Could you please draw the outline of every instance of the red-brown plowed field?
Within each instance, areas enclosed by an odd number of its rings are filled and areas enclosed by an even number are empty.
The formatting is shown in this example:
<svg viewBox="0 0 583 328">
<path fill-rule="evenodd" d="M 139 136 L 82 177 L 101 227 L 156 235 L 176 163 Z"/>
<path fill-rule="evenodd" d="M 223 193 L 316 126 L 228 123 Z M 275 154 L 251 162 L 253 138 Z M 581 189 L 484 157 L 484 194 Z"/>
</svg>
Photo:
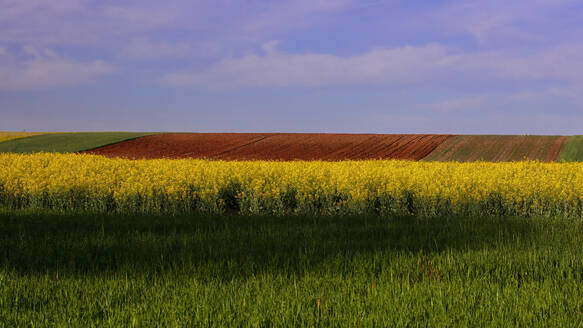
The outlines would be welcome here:
<svg viewBox="0 0 583 328">
<path fill-rule="evenodd" d="M 174 133 L 152 135 L 98 148 L 86 152 L 111 157 L 121 157 L 133 159 L 172 158 L 199 158 L 229 160 L 348 160 L 371 159 L 401 159 L 420 160 L 426 156 L 442 143 L 453 136 L 446 135 L 391 135 L 369 134 L 321 134 L 229 133 Z"/>
<path fill-rule="evenodd" d="M 492 135 L 465 135 L 452 138 L 443 143 L 425 158 L 425 160 L 448 161 L 477 161 L 479 160 L 497 162 L 505 161 L 536 160 L 547 162 L 557 161 L 558 158 L 569 137 L 561 136 L 514 136 Z"/>
</svg>

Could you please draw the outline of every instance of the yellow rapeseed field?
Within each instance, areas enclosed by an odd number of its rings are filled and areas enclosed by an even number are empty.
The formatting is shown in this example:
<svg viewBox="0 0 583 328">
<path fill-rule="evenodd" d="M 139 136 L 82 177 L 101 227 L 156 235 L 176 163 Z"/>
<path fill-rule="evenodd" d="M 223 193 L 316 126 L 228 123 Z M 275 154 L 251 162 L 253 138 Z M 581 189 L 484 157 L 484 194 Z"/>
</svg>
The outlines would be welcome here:
<svg viewBox="0 0 583 328">
<path fill-rule="evenodd" d="M 30 155 L 0 154 L 0 206 L 11 208 L 32 208 L 66 210 L 86 210 L 103 212 L 176 213 L 202 212 L 211 213 L 235 212 L 243 214 L 315 214 L 319 215 L 376 213 L 382 215 L 503 215 L 582 216 L 583 190 L 583 163 L 544 163 L 531 161 L 504 163 L 475 162 L 469 163 L 441 162 L 421 162 L 386 160 L 326 162 L 316 161 L 273 162 L 263 161 L 247 161 L 235 162 L 196 160 L 139 160 L 111 159 L 94 155 L 40 153 Z"/>
</svg>

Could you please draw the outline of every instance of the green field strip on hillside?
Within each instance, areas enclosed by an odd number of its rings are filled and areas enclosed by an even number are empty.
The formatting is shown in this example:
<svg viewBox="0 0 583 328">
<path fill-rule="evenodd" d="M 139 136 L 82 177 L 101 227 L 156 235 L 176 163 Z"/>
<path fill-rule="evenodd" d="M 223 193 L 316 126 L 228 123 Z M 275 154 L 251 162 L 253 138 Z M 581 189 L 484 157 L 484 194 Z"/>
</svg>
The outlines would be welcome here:
<svg viewBox="0 0 583 328">
<path fill-rule="evenodd" d="M 38 132 L 18 132 L 0 131 L 0 143 L 5 142 L 11 140 L 23 138 L 36 135 L 46 134 L 48 133 Z"/>
<path fill-rule="evenodd" d="M 504 149 L 505 140 L 504 140 L 506 136 L 500 136 L 487 135 L 483 136 L 473 136 L 470 140 L 469 147 L 467 147 L 467 157 L 463 158 L 463 161 L 474 161 L 478 160 L 483 161 L 494 161 L 497 157 L 501 157 L 504 155 L 500 154 L 500 149 Z M 490 145 L 483 148 L 477 146 L 483 144 Z M 510 154 L 506 154 L 505 157 L 510 158 L 511 156 Z M 515 150 L 510 150 L 511 153 Z"/>
<path fill-rule="evenodd" d="M 559 158 L 559 162 L 579 162 L 583 161 L 583 135 L 578 135 L 576 136 L 571 136 L 563 149 L 560 154 Z"/>
<path fill-rule="evenodd" d="M 0 153 L 4 152 L 19 153 L 52 152 L 66 153 L 71 152 L 77 152 L 96 148 L 115 143 L 154 134 L 156 133 L 111 132 L 80 132 L 78 133 L 56 133 L 37 135 L 15 139 L 0 143 Z"/>
<path fill-rule="evenodd" d="M 426 161 L 441 161 L 446 154 L 450 153 L 459 142 L 466 136 L 462 136 L 458 135 L 459 136 L 453 136 L 446 140 L 425 157 L 421 160 Z"/>
<path fill-rule="evenodd" d="M 527 160 L 554 161 L 558 150 L 562 139 L 567 138 L 562 136 L 490 135 L 460 135 L 445 142 L 428 155 L 422 160 L 429 161 L 457 161 L 461 162 L 472 161 L 514 161 Z M 573 158 L 579 158 L 574 160 L 579 160 L 583 161 L 583 136 L 578 139 L 569 140 L 571 147 L 562 153 L 566 160 Z"/>
</svg>

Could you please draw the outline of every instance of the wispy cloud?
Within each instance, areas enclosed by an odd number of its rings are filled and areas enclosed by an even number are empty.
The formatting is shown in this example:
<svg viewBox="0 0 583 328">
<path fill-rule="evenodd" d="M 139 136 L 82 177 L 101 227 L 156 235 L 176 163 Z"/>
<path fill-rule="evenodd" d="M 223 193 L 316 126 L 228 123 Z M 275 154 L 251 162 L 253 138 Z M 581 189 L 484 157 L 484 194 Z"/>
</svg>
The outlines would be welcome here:
<svg viewBox="0 0 583 328">
<path fill-rule="evenodd" d="M 580 58 L 583 50 L 583 43 L 579 44 L 568 44 L 552 47 L 537 51 L 530 51 L 526 53 L 514 53 L 510 51 L 493 51 L 464 54 L 460 59 L 457 68 L 462 71 L 480 72 L 489 76 L 494 77 L 517 79 L 549 79 L 570 81 L 583 79 L 583 62 Z"/>
<path fill-rule="evenodd" d="M 67 46 L 86 46 L 111 52 L 125 45 L 133 39 L 157 31 L 174 31 L 188 29 L 204 29 L 211 26 L 206 9 L 206 1 L 194 1 L 180 0 L 169 2 L 161 2 L 153 0 L 145 0 L 137 2 L 74 0 L 61 0 L 57 1 L 35 0 L 20 1 L 10 0 L 0 0 L 0 24 L 2 31 L 0 35 L 0 42 L 13 43 L 21 45 L 27 44 L 42 47 Z"/>
<path fill-rule="evenodd" d="M 465 97 L 449 99 L 441 102 L 428 104 L 423 106 L 431 110 L 442 113 L 459 112 L 463 112 L 482 108 L 486 103 L 488 98 L 484 95 L 479 95 L 477 96 Z"/>
<path fill-rule="evenodd" d="M 127 58 L 144 58 L 148 59 L 153 58 L 179 58 L 188 56 L 192 51 L 192 46 L 186 42 L 175 42 L 175 43 L 164 41 L 154 41 L 146 37 L 138 37 L 132 39 L 128 44 L 121 48 L 120 55 Z"/>
<path fill-rule="evenodd" d="M 446 79 L 448 83 L 463 83 L 474 80 L 484 79 L 493 83 L 500 80 L 551 80 L 569 83 L 583 81 L 583 63 L 578 55 L 583 52 L 583 45 L 567 45 L 529 54 L 500 52 L 467 52 L 437 44 L 429 44 L 425 46 L 410 46 L 373 50 L 356 56 L 342 57 L 331 54 L 318 54 L 314 53 L 292 54 L 277 51 L 276 43 L 269 43 L 263 46 L 264 54 L 253 54 L 238 58 L 223 59 L 204 71 L 178 71 L 166 75 L 160 80 L 167 85 L 219 88 L 280 87 L 314 87 L 336 85 L 375 84 L 405 84 Z"/>
<path fill-rule="evenodd" d="M 554 85 L 534 91 L 524 91 L 515 93 L 510 95 L 510 99 L 520 101 L 539 101 L 551 98 L 560 98 L 565 99 L 574 104 L 579 106 L 583 105 L 583 82 L 575 82 L 570 84 L 562 84 Z M 560 109 L 559 105 L 556 109 Z"/>
<path fill-rule="evenodd" d="M 59 56 L 55 51 L 48 49 L 39 49 L 31 47 L 26 47 L 23 51 L 28 55 L 26 60 L 21 60 L 5 52 L 0 58 L 0 89 L 7 90 L 24 90 L 37 89 L 79 84 L 88 82 L 100 76 L 113 72 L 116 67 L 101 60 L 83 62 Z"/>
<path fill-rule="evenodd" d="M 415 126 L 418 118 L 423 115 L 428 130 L 457 127 L 459 121 L 449 123 L 441 113 L 458 113 L 469 121 L 481 117 L 470 130 L 485 124 L 482 133 L 496 127 L 499 119 L 514 111 L 515 122 L 523 122 L 522 116 L 560 111 L 574 117 L 583 103 L 583 37 L 583 2 L 576 0 L 403 1 L 399 0 L 219 0 L 127 1 L 105 0 L 0 0 L 0 90 L 8 96 L 0 99 L 2 110 L 20 111 L 48 93 L 39 92 L 29 100 L 23 93 L 5 91 L 52 88 L 66 99 L 71 86 L 93 82 L 100 83 L 100 78 L 117 71 L 120 78 L 99 85 L 99 90 L 87 88 L 82 91 L 95 107 L 114 108 L 117 102 L 154 111 L 152 103 L 180 118 L 191 108 L 234 108 L 245 104 L 247 123 L 233 118 L 233 130 L 266 115 L 258 109 L 295 99 L 289 107 L 316 108 L 323 114 L 320 125 L 332 130 L 353 125 L 354 119 L 343 117 L 332 123 L 328 118 L 338 112 L 339 99 L 349 99 L 342 110 L 363 109 L 370 113 L 395 115 L 400 112 L 411 118 L 394 124 L 405 131 Z M 210 120 L 220 127 L 226 115 L 209 113 Z M 362 130 L 369 129 L 374 118 L 361 121 Z M 183 111 L 169 109 L 169 98 Z M 132 88 L 137 92 L 119 93 L 120 87 Z M 54 108 L 68 107 L 47 98 Z M 69 112 L 80 108 L 72 98 Z M 377 131 L 384 131 L 388 122 L 381 122 Z M 273 123 L 280 119 L 282 113 L 276 113 Z M 160 88 L 160 84 L 179 88 Z M 438 125 L 432 117 L 443 119 Z M 258 119 L 257 126 L 267 121 Z"/>
<path fill-rule="evenodd" d="M 356 0 L 293 0 L 273 1 L 251 0 L 244 3 L 234 0 L 205 1 L 201 0 L 179 0 L 168 2 L 149 0 L 134 2 L 75 0 L 48 1 L 44 0 L 0 0 L 0 25 L 2 29 L 0 36 L 0 42 L 7 42 L 40 46 L 67 45 L 118 46 L 138 37 L 153 31 L 174 33 L 181 31 L 190 38 L 194 37 L 200 41 L 208 39 L 230 42 L 234 40 L 258 40 L 279 33 L 286 32 L 320 23 L 326 14 L 338 12 L 351 6 Z"/>
<path fill-rule="evenodd" d="M 540 41 L 543 34 L 555 32 L 552 27 L 563 24 L 569 20 L 581 18 L 581 14 L 577 14 L 568 8 L 581 2 L 575 0 L 524 0 L 506 1 L 502 0 L 476 1 L 455 0 L 448 3 L 429 15 L 434 20 L 439 22 L 439 27 L 454 33 L 465 33 L 473 36 L 479 43 L 484 44 L 497 40 L 506 39 L 529 41 Z M 563 16 L 562 19 L 555 19 L 558 15 Z M 561 13 L 569 13 L 569 16 L 561 15 Z"/>
<path fill-rule="evenodd" d="M 563 97 L 569 99 L 575 103 L 579 105 L 583 105 L 583 83 L 578 84 L 574 84 L 566 86 L 559 86 L 553 87 L 549 89 L 549 93 L 554 96 Z"/>
<path fill-rule="evenodd" d="M 264 34 L 264 31 L 279 31 L 307 27 L 323 19 L 322 14 L 338 12 L 349 8 L 359 2 L 352 0 L 296 0 L 292 1 L 263 2 L 263 5 L 259 6 L 259 11 L 243 25 L 243 29 L 248 32 Z"/>
<path fill-rule="evenodd" d="M 177 72 L 168 74 L 161 79 L 162 83 L 177 86 L 196 86 L 216 88 L 275 87 L 313 87 L 333 85 L 403 82 L 425 79 L 432 74 L 453 65 L 458 58 L 454 55 L 450 55 L 445 47 L 438 45 L 429 45 L 422 47 L 413 47 L 409 46 L 390 49 L 375 50 L 361 55 L 350 57 L 341 57 L 330 54 L 290 54 L 277 51 L 272 42 L 264 45 L 265 55 L 252 54 L 241 58 L 225 59 L 212 66 L 209 70 L 201 72 Z"/>
</svg>

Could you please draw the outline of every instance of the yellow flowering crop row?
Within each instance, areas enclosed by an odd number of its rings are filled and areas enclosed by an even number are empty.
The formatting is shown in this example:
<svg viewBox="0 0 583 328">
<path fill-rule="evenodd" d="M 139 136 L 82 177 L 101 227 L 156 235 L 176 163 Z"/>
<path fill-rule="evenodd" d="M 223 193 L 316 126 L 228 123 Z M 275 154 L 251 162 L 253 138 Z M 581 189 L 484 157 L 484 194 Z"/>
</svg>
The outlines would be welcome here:
<svg viewBox="0 0 583 328">
<path fill-rule="evenodd" d="M 339 214 L 422 215 L 538 215 L 547 216 L 560 215 L 581 217 L 583 212 L 583 164 L 527 162 L 498 163 L 478 162 L 469 163 L 392 161 L 284 162 L 252 161 L 237 162 L 194 160 L 137 160 L 111 159 L 91 155 L 42 153 L 33 155 L 0 154 L 0 206 L 7 208 L 29 208 L 110 212 L 153 213 L 185 213 L 200 212 L 213 213 L 234 212 L 244 214 L 309 214 L 326 215 Z"/>
</svg>

